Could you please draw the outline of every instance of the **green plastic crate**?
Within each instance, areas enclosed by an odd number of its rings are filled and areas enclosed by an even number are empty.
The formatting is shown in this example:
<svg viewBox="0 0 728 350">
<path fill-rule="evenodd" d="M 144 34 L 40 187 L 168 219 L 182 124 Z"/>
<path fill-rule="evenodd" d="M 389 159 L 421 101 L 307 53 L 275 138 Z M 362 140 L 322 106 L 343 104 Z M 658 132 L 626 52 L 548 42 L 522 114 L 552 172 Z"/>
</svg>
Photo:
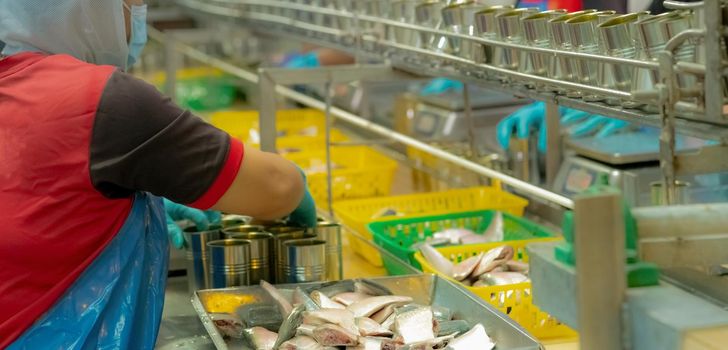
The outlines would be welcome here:
<svg viewBox="0 0 728 350">
<path fill-rule="evenodd" d="M 367 227 L 372 234 L 375 243 L 402 260 L 421 270 L 423 269 L 414 257 L 416 250 L 410 247 L 415 243 L 423 241 L 434 233 L 448 228 L 465 228 L 480 233 L 485 232 L 496 212 L 495 210 L 480 210 L 437 215 L 388 220 L 369 223 Z M 529 240 L 543 238 L 548 238 L 556 236 L 554 232 L 529 220 L 503 212 L 504 228 L 504 241 Z M 389 257 L 382 255 L 384 265 L 390 275 L 401 275 L 406 273 L 399 265 Z"/>
</svg>

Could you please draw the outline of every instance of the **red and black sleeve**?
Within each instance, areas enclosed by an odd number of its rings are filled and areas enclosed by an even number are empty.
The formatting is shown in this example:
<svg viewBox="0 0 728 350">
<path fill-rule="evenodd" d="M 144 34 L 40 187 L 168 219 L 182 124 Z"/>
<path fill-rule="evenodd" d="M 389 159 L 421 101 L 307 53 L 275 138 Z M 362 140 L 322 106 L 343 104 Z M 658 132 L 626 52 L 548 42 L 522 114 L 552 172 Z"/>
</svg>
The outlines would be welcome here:
<svg viewBox="0 0 728 350">
<path fill-rule="evenodd" d="M 96 189 L 109 198 L 127 197 L 137 191 L 146 191 L 173 201 L 203 209 L 207 209 L 216 203 L 232 183 L 241 165 L 244 151 L 242 143 L 187 111 L 180 108 L 151 85 L 117 70 L 110 78 L 104 91 L 97 111 L 90 144 L 90 174 L 92 182 Z"/>
</svg>

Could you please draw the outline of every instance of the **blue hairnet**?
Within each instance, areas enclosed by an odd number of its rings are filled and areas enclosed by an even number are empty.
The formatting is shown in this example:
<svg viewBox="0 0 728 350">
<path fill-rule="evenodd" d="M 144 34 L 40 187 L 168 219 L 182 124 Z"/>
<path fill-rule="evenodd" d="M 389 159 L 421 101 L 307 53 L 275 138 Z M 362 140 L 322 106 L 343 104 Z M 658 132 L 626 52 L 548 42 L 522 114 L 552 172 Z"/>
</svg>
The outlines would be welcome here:
<svg viewBox="0 0 728 350">
<path fill-rule="evenodd" d="M 68 54 L 89 63 L 114 65 L 126 70 L 128 49 L 122 4 L 122 0 L 0 0 L 0 40 L 6 44 L 1 53 L 8 55 L 26 51 L 34 51 L 52 54 Z"/>
</svg>

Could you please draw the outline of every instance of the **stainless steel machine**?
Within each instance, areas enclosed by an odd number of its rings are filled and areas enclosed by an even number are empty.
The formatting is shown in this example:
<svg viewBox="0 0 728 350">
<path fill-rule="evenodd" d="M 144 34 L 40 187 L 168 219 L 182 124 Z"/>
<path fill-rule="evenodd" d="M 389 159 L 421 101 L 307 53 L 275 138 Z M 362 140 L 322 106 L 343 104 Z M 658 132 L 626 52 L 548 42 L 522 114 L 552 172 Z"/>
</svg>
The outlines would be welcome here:
<svg viewBox="0 0 728 350">
<path fill-rule="evenodd" d="M 600 175 L 607 175 L 610 184 L 620 189 L 625 201 L 633 206 L 644 206 L 655 204 L 659 190 L 658 183 L 662 175 L 660 168 L 658 134 L 648 132 L 631 132 L 611 136 L 607 138 L 598 138 L 592 137 L 568 139 L 565 143 L 567 154 L 553 185 L 553 190 L 565 196 L 572 197 L 596 183 Z M 726 201 L 728 197 L 726 175 L 718 172 L 713 174 L 687 175 L 677 176 L 681 184 L 681 203 L 709 203 Z M 687 138 L 678 138 L 678 153 L 693 152 L 702 141 Z"/>
</svg>

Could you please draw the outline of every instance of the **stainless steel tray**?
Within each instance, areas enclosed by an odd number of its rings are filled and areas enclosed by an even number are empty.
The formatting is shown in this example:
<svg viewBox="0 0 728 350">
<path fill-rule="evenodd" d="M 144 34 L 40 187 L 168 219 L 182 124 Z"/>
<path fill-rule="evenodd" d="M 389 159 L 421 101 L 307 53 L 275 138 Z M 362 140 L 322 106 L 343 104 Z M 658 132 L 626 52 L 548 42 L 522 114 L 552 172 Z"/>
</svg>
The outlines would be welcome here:
<svg viewBox="0 0 728 350">
<path fill-rule="evenodd" d="M 542 349 L 538 341 L 516 323 L 486 302 L 476 296 L 444 279 L 431 274 L 400 276 L 374 278 L 370 279 L 388 288 L 395 294 L 411 296 L 417 304 L 435 304 L 452 309 L 455 319 L 463 319 L 473 323 L 482 323 L 490 337 L 496 341 L 496 350 L 531 350 Z M 192 304 L 218 350 L 237 349 L 248 349 L 241 341 L 233 340 L 226 342 L 213 323 L 210 317 L 210 312 L 206 308 L 206 303 L 214 298 L 229 296 L 249 301 L 253 303 L 273 303 L 272 299 L 258 286 L 205 290 L 197 291 L 192 298 Z M 321 283 L 307 283 L 295 285 L 279 285 L 280 288 L 290 288 L 294 286 L 315 286 Z"/>
</svg>

